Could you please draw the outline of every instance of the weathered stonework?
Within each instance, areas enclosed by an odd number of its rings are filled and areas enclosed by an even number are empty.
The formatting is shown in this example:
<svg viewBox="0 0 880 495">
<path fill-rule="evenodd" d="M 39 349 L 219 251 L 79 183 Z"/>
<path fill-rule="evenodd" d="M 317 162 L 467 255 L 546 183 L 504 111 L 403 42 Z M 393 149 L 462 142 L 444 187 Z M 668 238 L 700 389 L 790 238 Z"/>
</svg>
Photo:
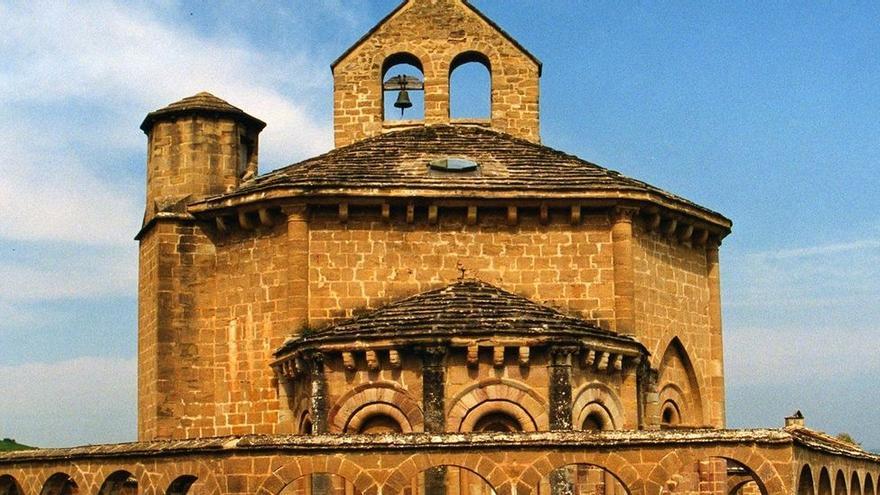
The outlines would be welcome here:
<svg viewBox="0 0 880 495">
<path fill-rule="evenodd" d="M 538 143 L 538 60 L 464 0 L 407 0 L 334 64 L 334 130 L 338 147 L 331 152 L 258 177 L 257 136 L 265 124 L 211 94 L 201 93 L 149 114 L 141 127 L 148 135 L 147 200 L 139 242 L 138 443 L 0 454 L 0 495 L 185 495 L 189 493 L 283 495 L 563 495 L 718 494 L 878 495 L 880 457 L 805 427 L 802 415 L 789 418 L 783 430 L 725 430 L 719 246 L 732 225 L 724 216 L 669 193 Z M 383 122 L 381 82 L 388 64 L 412 61 L 424 71 L 425 122 Z M 492 73 L 491 119 L 469 123 L 449 119 L 449 74 L 462 60 L 484 63 Z M 470 159 L 475 167 L 459 172 L 430 168 L 429 162 L 453 157 Z"/>
</svg>

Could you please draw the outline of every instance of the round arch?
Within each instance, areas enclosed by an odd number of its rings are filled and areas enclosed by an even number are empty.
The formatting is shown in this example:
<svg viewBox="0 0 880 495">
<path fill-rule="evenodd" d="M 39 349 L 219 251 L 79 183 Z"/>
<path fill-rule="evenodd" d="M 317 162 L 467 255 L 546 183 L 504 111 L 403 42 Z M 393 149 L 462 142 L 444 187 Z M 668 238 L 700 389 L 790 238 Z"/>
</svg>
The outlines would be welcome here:
<svg viewBox="0 0 880 495">
<path fill-rule="evenodd" d="M 817 495 L 833 495 L 833 493 L 830 475 L 828 470 L 826 467 L 822 467 L 819 478 Z"/>
<path fill-rule="evenodd" d="M 857 471 L 853 471 L 851 475 L 850 486 L 851 495 L 863 495 L 860 478 Z"/>
<path fill-rule="evenodd" d="M 470 432 L 477 431 L 479 423 L 491 415 L 496 415 L 505 416 L 514 421 L 519 425 L 519 431 L 532 432 L 537 430 L 537 425 L 533 416 L 519 404 L 506 400 L 495 400 L 491 399 L 482 402 L 466 412 L 460 423 L 455 431 L 464 432 Z"/>
<path fill-rule="evenodd" d="M 485 402 L 504 402 L 514 404 L 525 412 L 533 421 L 536 431 L 546 431 L 549 427 L 549 418 L 545 408 L 546 403 L 542 397 L 525 384 L 510 380 L 493 378 L 475 383 L 464 389 L 450 400 L 450 404 L 447 408 L 447 431 L 453 432 L 460 430 L 464 423 L 465 418 L 476 408 Z"/>
<path fill-rule="evenodd" d="M 221 493 L 220 486 L 216 477 L 217 468 L 208 465 L 201 461 L 189 461 L 175 460 L 161 465 L 159 470 L 161 474 L 155 482 L 155 488 L 154 493 L 162 493 L 162 489 L 168 495 L 172 495 L 172 491 L 185 489 L 184 493 L 198 493 L 202 495 L 217 495 Z M 150 493 L 145 485 L 143 493 Z M 146 479 L 151 478 L 147 475 Z"/>
<path fill-rule="evenodd" d="M 398 407 L 393 404 L 385 402 L 374 402 L 365 405 L 354 412 L 349 418 L 343 429 L 343 433 L 360 433 L 362 429 L 369 421 L 377 416 L 383 416 L 389 418 L 398 424 L 401 433 L 409 433 L 413 431 L 412 426 L 406 416 Z"/>
<path fill-rule="evenodd" d="M 466 493 L 470 495 L 497 495 L 496 488 L 485 476 L 470 468 L 456 464 L 443 464 L 441 465 L 431 466 L 421 471 L 405 482 L 399 493 L 406 495 L 426 495 L 430 493 L 428 487 L 442 483 L 447 492 L 458 493 Z"/>
<path fill-rule="evenodd" d="M 834 490 L 834 495 L 848 495 L 848 490 L 846 476 L 842 470 L 838 469 L 835 477 Z"/>
<path fill-rule="evenodd" d="M 798 479 L 797 495 L 815 495 L 815 485 L 811 467 L 807 464 L 802 466 Z"/>
<path fill-rule="evenodd" d="M 399 463 L 398 467 L 387 477 L 383 489 L 383 493 L 402 493 L 419 474 L 429 469 L 444 466 L 451 466 L 468 470 L 474 473 L 495 489 L 497 495 L 506 495 L 510 494 L 508 473 L 490 457 L 479 454 L 472 454 L 446 464 L 439 464 L 431 458 L 430 454 L 419 453 L 413 455 Z"/>
<path fill-rule="evenodd" d="M 71 476 L 66 473 L 61 472 L 57 472 L 48 477 L 41 488 L 40 495 L 77 495 L 79 491 L 79 485 Z"/>
<path fill-rule="evenodd" d="M 117 470 L 106 477 L 99 490 L 97 495 L 136 495 L 138 492 L 138 483 L 137 479 L 130 471 L 124 470 Z"/>
<path fill-rule="evenodd" d="M 24 495 L 24 492 L 20 484 L 16 478 L 9 474 L 0 475 L 0 495 Z"/>
<path fill-rule="evenodd" d="M 391 405 L 404 416 L 409 427 L 409 431 L 422 431 L 424 423 L 424 416 L 419 404 L 413 399 L 406 390 L 391 382 L 377 382 L 356 386 L 337 400 L 336 404 L 328 410 L 328 423 L 331 432 L 338 433 L 344 432 L 355 414 L 364 407 L 371 404 L 380 404 Z M 405 424 L 401 423 L 402 429 Z"/>
<path fill-rule="evenodd" d="M 340 459 L 334 456 L 318 456 L 313 458 L 311 463 L 301 463 L 295 460 L 283 465 L 275 470 L 264 480 L 256 491 L 256 495 L 276 495 L 281 493 L 287 486 L 305 476 L 316 474 L 323 474 L 334 475 L 351 484 L 361 494 L 378 493 L 378 484 L 371 474 L 355 463 L 345 458 Z"/>
<path fill-rule="evenodd" d="M 569 493 L 573 495 L 584 495 L 597 492 L 612 495 L 630 495 L 630 489 L 624 481 L 612 471 L 601 465 L 586 463 L 573 463 L 561 466 L 549 472 L 531 492 L 540 495 L 550 495 L 554 493 Z"/>
<path fill-rule="evenodd" d="M 577 429 L 582 429 L 585 422 L 591 414 L 607 415 L 609 427 L 604 429 L 617 429 L 623 426 L 624 420 L 620 400 L 611 388 L 604 384 L 597 382 L 593 382 L 584 385 L 574 392 L 572 406 L 574 426 Z"/>
<path fill-rule="evenodd" d="M 652 485 L 658 489 L 665 486 L 667 482 L 687 469 L 691 468 L 701 461 L 709 459 L 722 459 L 737 466 L 746 471 L 753 477 L 762 494 L 786 493 L 790 482 L 786 482 L 775 466 L 773 462 L 762 454 L 760 449 L 748 449 L 748 462 L 740 460 L 744 445 L 728 445 L 689 450 L 675 449 L 663 456 L 645 478 L 645 482 Z"/>
</svg>

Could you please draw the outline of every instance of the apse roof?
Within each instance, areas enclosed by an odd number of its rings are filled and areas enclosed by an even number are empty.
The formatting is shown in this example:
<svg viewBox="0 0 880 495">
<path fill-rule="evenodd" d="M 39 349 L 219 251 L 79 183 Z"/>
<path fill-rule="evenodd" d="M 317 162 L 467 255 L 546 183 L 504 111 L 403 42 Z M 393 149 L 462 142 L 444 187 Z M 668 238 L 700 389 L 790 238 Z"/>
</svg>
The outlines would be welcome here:
<svg viewBox="0 0 880 495">
<path fill-rule="evenodd" d="M 179 114 L 202 112 L 216 114 L 224 114 L 240 118 L 260 130 L 265 127 L 266 123 L 248 114 L 242 110 L 211 94 L 203 91 L 170 104 L 158 110 L 149 113 L 141 125 L 141 129 L 146 133 L 152 126 L 153 122 L 159 118 Z"/>
<path fill-rule="evenodd" d="M 445 287 L 428 291 L 397 301 L 358 317 L 315 331 L 296 339 L 289 339 L 275 354 L 281 355 L 304 344 L 359 340 L 430 338 L 435 337 L 439 339 L 460 336 L 511 334 L 522 336 L 569 338 L 596 337 L 626 346 L 642 347 L 634 338 L 599 328 L 585 321 L 479 280 L 463 279 Z"/>
</svg>

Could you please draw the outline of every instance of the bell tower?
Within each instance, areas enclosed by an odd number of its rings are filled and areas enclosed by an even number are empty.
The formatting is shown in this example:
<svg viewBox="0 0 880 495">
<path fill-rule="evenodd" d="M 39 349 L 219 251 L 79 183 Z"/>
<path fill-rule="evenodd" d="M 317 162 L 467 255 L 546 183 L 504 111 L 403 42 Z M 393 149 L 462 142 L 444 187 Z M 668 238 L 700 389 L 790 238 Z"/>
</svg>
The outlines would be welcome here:
<svg viewBox="0 0 880 495">
<path fill-rule="evenodd" d="M 486 126 L 535 142 L 539 142 L 539 80 L 541 73 L 541 62 L 503 30 L 465 0 L 406 0 L 332 64 L 334 80 L 334 134 L 337 147 L 393 130 L 412 126 L 441 124 Z M 456 119 L 450 113 L 450 79 L 455 70 L 468 63 L 478 63 L 488 71 L 490 84 L 488 118 Z M 413 118 L 387 119 L 390 104 L 409 113 Z M 410 71 L 398 72 L 398 66 L 406 66 Z M 388 93 L 397 98 L 386 99 Z"/>
</svg>

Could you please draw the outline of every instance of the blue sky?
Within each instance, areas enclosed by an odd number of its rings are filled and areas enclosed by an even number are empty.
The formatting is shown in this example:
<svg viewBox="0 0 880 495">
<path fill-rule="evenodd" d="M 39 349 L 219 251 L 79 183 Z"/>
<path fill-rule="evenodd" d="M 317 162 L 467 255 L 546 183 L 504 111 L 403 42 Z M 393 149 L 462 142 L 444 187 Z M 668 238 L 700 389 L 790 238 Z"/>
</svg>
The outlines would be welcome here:
<svg viewBox="0 0 880 495">
<path fill-rule="evenodd" d="M 880 71 L 880 3 L 659 2 L 651 3 L 473 0 L 475 4 L 542 59 L 542 135 L 545 143 L 692 199 L 734 219 L 734 232 L 721 247 L 729 426 L 780 426 L 783 416 L 801 408 L 810 426 L 833 433 L 847 431 L 869 448 L 880 448 L 880 396 L 877 392 L 880 297 Z M 0 393 L 0 434 L 45 447 L 126 440 L 135 436 L 136 234 L 143 213 L 145 137 L 137 127 L 146 112 L 206 89 L 270 123 L 261 138 L 261 168 L 264 172 L 331 148 L 331 61 L 397 4 L 396 0 L 368 1 L 189 2 L 162 0 L 133 3 L 87 0 L 80 2 L 0 2 L 0 204 Z"/>
</svg>

